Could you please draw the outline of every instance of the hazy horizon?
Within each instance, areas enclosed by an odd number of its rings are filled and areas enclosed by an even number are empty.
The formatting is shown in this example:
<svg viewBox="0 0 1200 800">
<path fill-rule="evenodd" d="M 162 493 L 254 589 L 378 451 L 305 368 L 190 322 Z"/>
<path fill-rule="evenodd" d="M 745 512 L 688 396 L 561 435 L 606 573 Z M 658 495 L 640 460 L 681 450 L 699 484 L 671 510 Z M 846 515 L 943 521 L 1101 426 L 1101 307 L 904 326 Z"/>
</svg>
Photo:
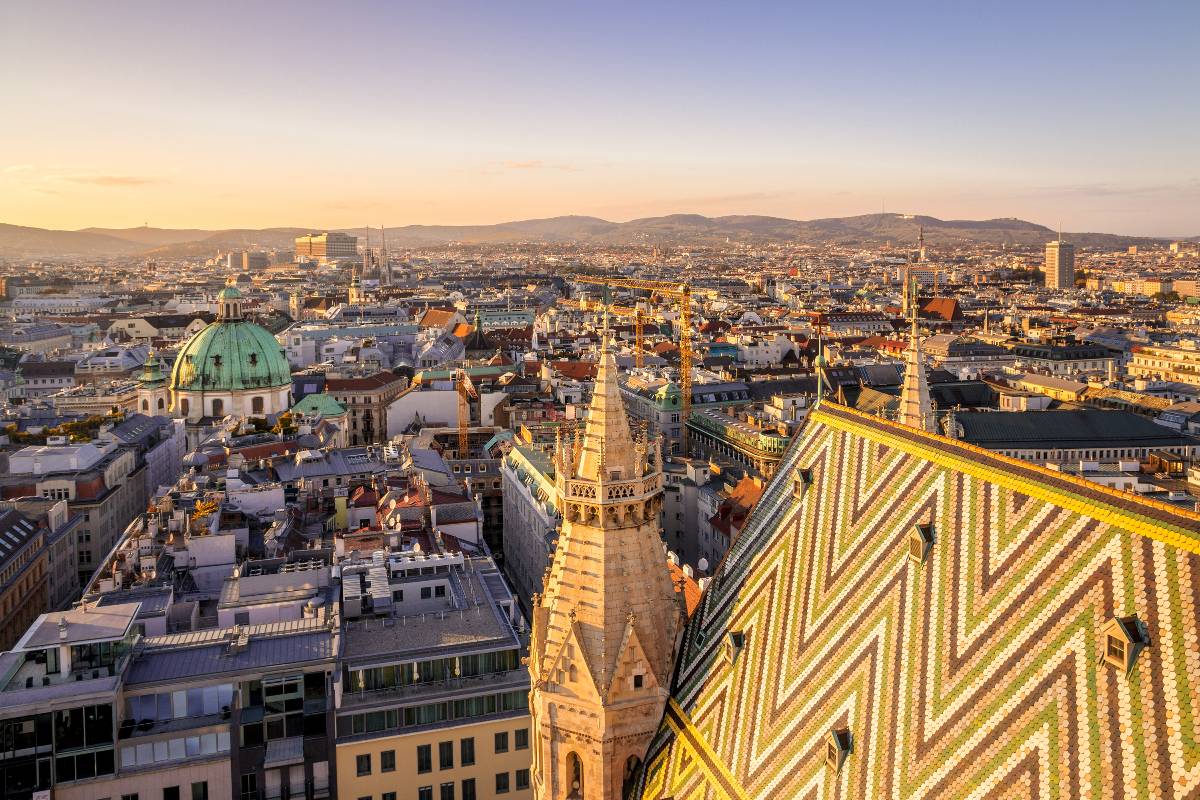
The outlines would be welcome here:
<svg viewBox="0 0 1200 800">
<path fill-rule="evenodd" d="M 46 3 L 9 8 L 0 27 L 0 66 L 10 78 L 0 139 L 0 222 L 46 228 L 267 228 L 319 221 L 323 227 L 485 224 L 574 214 L 619 221 L 673 213 L 758 214 L 804 220 L 890 211 L 956 219 L 1018 218 L 1068 230 L 1168 237 L 1200 235 L 1200 160 L 1195 143 L 1200 111 L 1191 101 L 1200 69 L 1190 37 L 1200 21 L 1200 5 L 1171 3 L 867 4 L 851 9 L 827 6 L 687 4 L 576 6 L 532 3 L 516 8 L 485 3 L 317 5 L 313 3 L 182 6 L 127 2 L 99 5 Z"/>
</svg>

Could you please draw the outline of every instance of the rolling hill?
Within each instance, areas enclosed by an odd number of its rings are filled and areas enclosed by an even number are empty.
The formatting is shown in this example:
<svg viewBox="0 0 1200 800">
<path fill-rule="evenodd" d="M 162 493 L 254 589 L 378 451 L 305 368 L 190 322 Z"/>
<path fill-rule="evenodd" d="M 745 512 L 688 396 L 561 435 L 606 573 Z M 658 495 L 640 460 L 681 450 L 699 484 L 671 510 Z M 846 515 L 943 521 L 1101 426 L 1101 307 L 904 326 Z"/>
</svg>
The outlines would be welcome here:
<svg viewBox="0 0 1200 800">
<path fill-rule="evenodd" d="M 998 245 L 1037 246 L 1055 237 L 1055 232 L 1046 226 L 1013 218 L 985 220 L 943 220 L 926 215 L 875 214 L 804 221 L 757 215 L 707 217 L 695 214 L 676 214 L 615 222 L 587 216 L 566 216 L 482 225 L 415 225 L 386 228 L 389 247 L 424 247 L 456 242 L 470 244 L 531 242 L 609 245 L 647 244 L 664 245 L 714 245 L 726 242 L 763 243 L 791 241 L 811 244 L 832 243 L 867 246 L 888 243 L 916 242 L 918 232 L 923 226 L 926 240 L 932 246 L 975 243 Z M 141 228 L 119 229 L 89 228 L 72 232 L 0 224 L 0 258 L 62 257 L 117 257 L 138 255 L 168 259 L 208 256 L 224 251 L 242 249 L 289 249 L 295 237 L 316 229 L 294 227 L 222 230 Z M 1163 240 L 1102 233 L 1068 233 L 1065 237 L 1081 246 L 1122 248 L 1131 244 L 1149 244 Z M 346 232 L 363 237 L 364 228 L 348 228 Z M 378 243 L 378 229 L 371 229 L 372 241 Z"/>
</svg>

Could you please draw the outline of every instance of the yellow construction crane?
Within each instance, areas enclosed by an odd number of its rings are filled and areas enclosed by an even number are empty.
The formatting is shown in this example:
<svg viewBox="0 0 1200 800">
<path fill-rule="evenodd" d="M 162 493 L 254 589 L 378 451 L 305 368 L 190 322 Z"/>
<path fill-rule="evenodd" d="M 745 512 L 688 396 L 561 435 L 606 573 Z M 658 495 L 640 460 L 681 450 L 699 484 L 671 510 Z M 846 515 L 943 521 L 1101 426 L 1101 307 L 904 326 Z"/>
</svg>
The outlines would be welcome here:
<svg viewBox="0 0 1200 800">
<path fill-rule="evenodd" d="M 470 398 L 477 398 L 478 394 L 466 370 L 460 368 L 455 375 L 455 384 L 458 396 L 458 459 L 464 459 L 469 457 Z"/>
<path fill-rule="evenodd" d="M 587 283 L 621 288 L 638 289 L 653 292 L 678 300 L 680 311 L 679 345 L 680 361 L 681 420 L 681 453 L 687 455 L 687 425 L 692 403 L 692 365 L 693 361 L 691 312 L 691 288 L 689 284 L 650 280 L 581 275 L 572 275 L 570 279 L 580 283 Z M 635 328 L 638 332 L 636 337 L 641 340 L 639 316 L 635 314 Z M 637 353 L 642 354 L 641 344 L 639 340 Z"/>
</svg>

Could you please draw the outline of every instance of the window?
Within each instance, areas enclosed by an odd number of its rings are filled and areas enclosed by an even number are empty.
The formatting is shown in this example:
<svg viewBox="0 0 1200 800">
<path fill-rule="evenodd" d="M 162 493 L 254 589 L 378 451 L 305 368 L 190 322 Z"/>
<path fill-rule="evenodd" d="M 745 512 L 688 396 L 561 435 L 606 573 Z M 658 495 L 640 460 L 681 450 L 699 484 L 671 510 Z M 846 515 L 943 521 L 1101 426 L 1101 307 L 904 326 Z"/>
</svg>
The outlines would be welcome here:
<svg viewBox="0 0 1200 800">
<path fill-rule="evenodd" d="M 495 794 L 504 794 L 509 792 L 509 774 L 506 772 L 495 774 Z"/>
<path fill-rule="evenodd" d="M 201 781 L 191 783 L 191 800 L 208 800 L 208 785 L 207 781 Z"/>
<path fill-rule="evenodd" d="M 356 756 L 356 768 L 358 776 L 370 775 L 372 771 L 371 758 L 371 754 L 361 754 Z"/>
<path fill-rule="evenodd" d="M 516 771 L 515 786 L 516 790 L 524 790 L 529 788 L 530 784 L 530 770 L 526 768 L 527 769 L 520 769 Z"/>
<path fill-rule="evenodd" d="M 162 796 L 163 800 L 180 800 L 180 786 L 171 786 L 169 787 L 164 787 L 162 791 Z"/>
<path fill-rule="evenodd" d="M 421 588 L 421 599 L 430 599 L 432 596 L 432 587 L 425 586 Z"/>
<path fill-rule="evenodd" d="M 508 732 L 497 732 L 494 736 L 494 749 L 495 753 L 503 753 L 508 752 L 509 748 L 508 736 Z"/>
<path fill-rule="evenodd" d="M 915 525 L 909 535 L 909 544 L 908 553 L 910 560 L 918 564 L 923 564 L 927 559 L 934 542 L 934 530 L 932 525 L 928 524 Z"/>
<path fill-rule="evenodd" d="M 418 789 L 418 800 L 433 800 L 433 786 L 423 786 Z"/>
<path fill-rule="evenodd" d="M 521 750 L 528 749 L 529 745 L 529 731 L 526 727 L 521 729 L 517 729 L 514 733 L 514 744 L 516 750 Z"/>
<path fill-rule="evenodd" d="M 440 784 L 439 800 L 455 800 L 455 784 L 451 782 Z"/>
<path fill-rule="evenodd" d="M 434 597 L 446 597 L 446 586 L 441 584 L 434 587 Z"/>
<path fill-rule="evenodd" d="M 396 792 L 384 792 L 381 796 L 381 800 L 397 800 L 397 796 Z"/>
<path fill-rule="evenodd" d="M 474 765 L 475 761 L 474 737 L 469 737 L 460 740 L 460 761 L 462 766 L 469 766 Z"/>
<path fill-rule="evenodd" d="M 138 793 L 132 793 L 128 794 L 121 794 L 121 800 L 139 800 L 139 796 Z"/>
<path fill-rule="evenodd" d="M 1125 659 L 1125 654 L 1126 650 L 1124 640 L 1118 636 L 1109 634 L 1107 637 L 1107 643 L 1106 654 L 1108 658 L 1123 663 Z"/>
<path fill-rule="evenodd" d="M 427 773 L 432 771 L 432 755 L 431 744 L 418 745 L 417 751 L 418 773 Z M 432 792 L 431 786 L 429 791 Z"/>
<path fill-rule="evenodd" d="M 462 781 L 462 800 L 477 800 L 476 789 L 476 782 L 474 778 L 469 778 Z"/>
<path fill-rule="evenodd" d="M 736 660 L 743 648 L 745 643 L 745 633 L 742 631 L 730 631 L 727 636 L 725 646 L 725 659 L 728 664 L 732 665 Z"/>
<path fill-rule="evenodd" d="M 391 772 L 395 770 L 395 751 L 393 750 L 381 751 L 381 757 L 380 761 L 381 767 L 381 772 Z"/>
<path fill-rule="evenodd" d="M 449 769 L 453 769 L 454 765 L 454 750 L 452 741 L 448 741 L 439 743 L 439 769 L 444 770 Z"/>
<path fill-rule="evenodd" d="M 1136 615 L 1122 617 L 1112 617 L 1101 629 L 1102 662 L 1120 670 L 1128 676 L 1132 674 L 1137 659 L 1141 651 L 1151 643 L 1145 626 Z"/>
<path fill-rule="evenodd" d="M 848 728 L 832 729 L 827 735 L 825 765 L 838 774 L 852 748 L 852 737 Z"/>
<path fill-rule="evenodd" d="M 644 675 L 640 673 L 633 676 L 633 685 L 634 689 L 639 689 L 643 688 L 644 684 Z"/>
</svg>

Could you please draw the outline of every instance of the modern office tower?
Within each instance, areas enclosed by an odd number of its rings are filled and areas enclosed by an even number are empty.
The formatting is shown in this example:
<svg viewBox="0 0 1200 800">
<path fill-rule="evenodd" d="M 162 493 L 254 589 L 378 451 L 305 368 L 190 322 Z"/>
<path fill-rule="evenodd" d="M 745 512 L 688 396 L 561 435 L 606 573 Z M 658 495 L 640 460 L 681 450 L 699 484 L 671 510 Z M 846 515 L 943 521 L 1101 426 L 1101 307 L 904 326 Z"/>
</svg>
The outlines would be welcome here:
<svg viewBox="0 0 1200 800">
<path fill-rule="evenodd" d="M 1045 253 L 1045 278 L 1047 288 L 1060 289 L 1069 289 L 1074 287 L 1075 260 L 1074 245 L 1062 240 L 1061 236 L 1057 240 L 1047 243 Z"/>
<path fill-rule="evenodd" d="M 355 260 L 358 256 L 357 248 L 358 238 L 338 232 L 328 232 L 319 234 L 309 234 L 295 238 L 295 258 L 300 259 L 309 259 L 332 260 L 347 258 Z"/>
</svg>

